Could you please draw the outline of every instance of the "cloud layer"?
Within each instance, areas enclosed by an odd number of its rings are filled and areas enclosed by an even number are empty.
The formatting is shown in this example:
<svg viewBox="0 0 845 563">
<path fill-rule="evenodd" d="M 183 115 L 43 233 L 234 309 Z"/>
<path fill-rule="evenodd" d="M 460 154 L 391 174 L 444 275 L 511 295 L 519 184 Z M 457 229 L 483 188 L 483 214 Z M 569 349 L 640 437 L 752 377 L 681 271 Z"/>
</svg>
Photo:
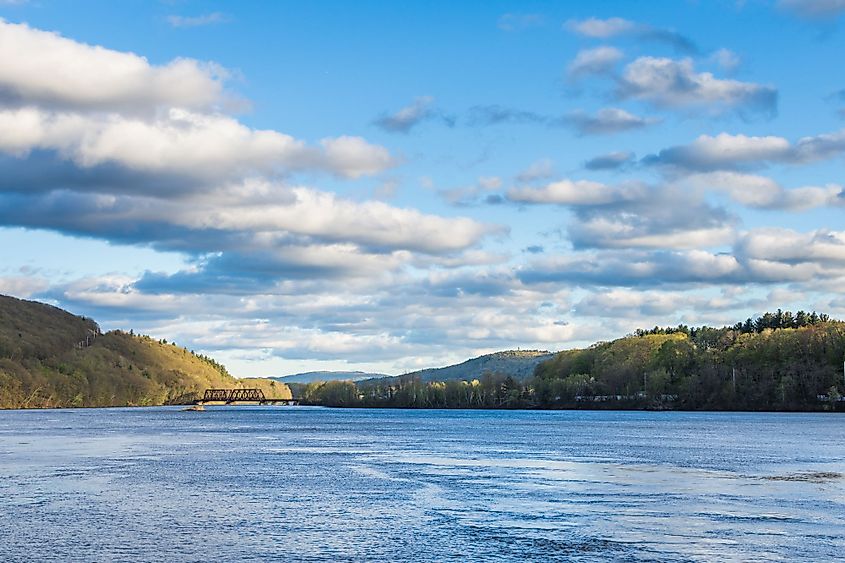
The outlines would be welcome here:
<svg viewBox="0 0 845 563">
<path fill-rule="evenodd" d="M 460 45 L 443 40 L 455 60 L 438 60 L 437 73 L 423 72 L 426 53 L 414 53 L 397 68 L 361 63 L 360 75 L 390 71 L 397 81 L 362 83 L 367 96 L 343 96 L 344 78 L 302 73 L 312 89 L 333 85 L 322 99 L 314 89 L 313 115 L 281 129 L 267 125 L 268 113 L 240 114 L 247 106 L 235 90 L 240 72 L 194 58 L 160 58 L 88 44 L 22 23 L 0 23 L 0 226 L 60 233 L 112 257 L 130 245 L 178 258 L 125 271 L 108 265 L 42 268 L 0 264 L 0 292 L 48 300 L 100 319 L 108 326 L 130 326 L 253 366 L 298 361 L 369 364 L 393 371 L 436 365 L 497 349 L 528 347 L 557 349 L 620 335 L 645 324 L 735 321 L 737 312 L 777 305 L 845 311 L 839 292 L 845 277 L 845 236 L 837 222 L 845 203 L 838 165 L 845 152 L 845 133 L 797 113 L 795 87 L 761 62 L 756 45 L 715 45 L 724 35 L 615 17 L 568 19 L 565 34 L 548 14 L 510 12 L 485 19 L 489 31 L 473 56 L 497 57 L 469 64 Z M 843 12 L 836 2 L 783 1 L 785 13 L 832 21 Z M 226 22 L 230 16 L 211 13 L 156 19 L 152 25 L 188 28 Z M 834 83 L 807 81 L 802 99 L 831 100 Z M 322 119 L 317 99 L 330 100 L 344 116 L 342 129 Z M 195 32 L 163 29 L 170 36 L 187 38 Z M 349 45 L 349 57 L 361 57 L 359 45 Z M 549 50 L 551 36 L 564 47 Z"/>
</svg>

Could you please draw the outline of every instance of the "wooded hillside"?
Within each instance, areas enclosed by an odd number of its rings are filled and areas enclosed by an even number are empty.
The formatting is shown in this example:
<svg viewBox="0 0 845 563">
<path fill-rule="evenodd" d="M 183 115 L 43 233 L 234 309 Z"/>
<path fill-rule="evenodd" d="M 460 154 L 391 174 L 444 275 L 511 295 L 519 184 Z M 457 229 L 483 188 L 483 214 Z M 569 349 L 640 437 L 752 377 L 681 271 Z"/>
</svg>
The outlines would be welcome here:
<svg viewBox="0 0 845 563">
<path fill-rule="evenodd" d="M 845 358 L 845 324 L 824 315 L 778 311 L 723 328 L 684 326 L 638 330 L 626 337 L 580 349 L 566 350 L 537 365 L 533 377 L 523 380 L 501 372 L 480 370 L 461 380 L 427 381 L 413 374 L 392 380 L 311 384 L 300 392 L 305 401 L 326 405 L 437 408 L 635 408 L 713 410 L 842 410 L 845 405 L 840 399 L 844 389 L 843 362 Z"/>
<path fill-rule="evenodd" d="M 120 331 L 113 331 L 103 334 L 93 320 L 73 315 L 64 310 L 41 303 L 0 296 L 0 408 L 56 407 L 69 406 L 79 407 L 153 405 L 190 402 L 207 388 L 257 386 L 251 381 L 234 379 L 218 362 L 171 343 Z M 291 397 L 287 385 L 266 381 L 265 394 L 285 398 Z"/>
</svg>

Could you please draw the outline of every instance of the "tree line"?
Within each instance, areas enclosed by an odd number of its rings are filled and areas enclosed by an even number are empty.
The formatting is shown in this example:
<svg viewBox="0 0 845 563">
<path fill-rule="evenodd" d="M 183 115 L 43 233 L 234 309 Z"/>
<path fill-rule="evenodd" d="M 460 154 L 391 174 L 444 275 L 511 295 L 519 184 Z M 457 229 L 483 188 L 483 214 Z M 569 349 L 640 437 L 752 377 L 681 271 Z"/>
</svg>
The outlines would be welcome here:
<svg viewBox="0 0 845 563">
<path fill-rule="evenodd" d="M 845 409 L 845 402 L 840 401 L 845 381 L 843 366 L 845 359 L 845 323 L 832 320 L 827 314 L 779 311 L 727 327 L 680 327 L 634 331 L 631 335 L 609 342 L 599 342 L 587 348 L 563 351 L 537 366 L 533 376 L 521 381 L 502 373 L 486 372 L 465 380 L 426 382 L 414 376 L 359 382 L 342 381 L 309 383 L 298 391 L 304 403 L 349 407 L 459 408 L 630 408 L 708 410 L 818 410 Z"/>
</svg>

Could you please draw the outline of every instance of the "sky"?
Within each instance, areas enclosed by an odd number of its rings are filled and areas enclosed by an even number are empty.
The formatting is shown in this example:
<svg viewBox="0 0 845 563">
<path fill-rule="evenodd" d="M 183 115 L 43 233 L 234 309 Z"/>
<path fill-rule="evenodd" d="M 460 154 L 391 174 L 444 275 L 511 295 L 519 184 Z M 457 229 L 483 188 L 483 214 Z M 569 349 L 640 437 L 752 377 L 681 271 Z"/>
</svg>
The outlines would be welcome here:
<svg viewBox="0 0 845 563">
<path fill-rule="evenodd" d="M 238 376 L 272 376 L 315 370 L 362 370 L 396 374 L 507 349 L 561 350 L 627 335 L 637 328 L 680 324 L 723 326 L 775 308 L 814 310 L 845 318 L 845 161 L 845 0 L 462 2 L 260 2 L 0 0 L 0 293 L 47 302 L 98 320 L 103 329 L 132 329 L 214 356 Z"/>
</svg>

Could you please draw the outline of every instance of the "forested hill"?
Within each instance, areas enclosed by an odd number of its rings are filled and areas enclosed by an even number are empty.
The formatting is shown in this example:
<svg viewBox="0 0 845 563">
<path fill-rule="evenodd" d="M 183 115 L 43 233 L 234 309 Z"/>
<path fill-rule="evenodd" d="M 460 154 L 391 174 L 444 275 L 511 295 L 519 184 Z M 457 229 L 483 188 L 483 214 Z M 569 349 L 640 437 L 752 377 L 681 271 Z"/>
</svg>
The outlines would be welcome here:
<svg viewBox="0 0 845 563">
<path fill-rule="evenodd" d="M 229 387 L 252 386 L 251 381 L 234 379 L 224 367 L 210 358 L 195 354 L 174 344 L 120 331 L 113 331 L 103 334 L 93 320 L 73 315 L 61 309 L 40 303 L 0 295 L 0 408 L 151 405 L 186 402 L 210 387 Z M 272 389 L 279 397 L 289 397 L 289 389 L 283 383 L 274 384 Z"/>
<path fill-rule="evenodd" d="M 370 373 L 359 371 L 314 371 L 282 376 L 269 378 L 279 382 L 303 384 L 312 383 L 318 381 L 345 380 L 358 381 L 358 380 L 391 377 L 387 375 L 378 373 Z"/>
<path fill-rule="evenodd" d="M 465 379 L 429 383 L 418 377 L 404 377 L 394 381 L 346 382 L 309 386 L 304 393 L 307 401 L 328 405 L 408 407 L 547 408 L 604 408 L 726 410 L 845 410 L 843 366 L 845 359 L 845 324 L 822 314 L 778 311 L 723 328 L 683 326 L 642 330 L 613 341 L 596 343 L 588 348 L 563 351 L 538 365 L 533 377 L 521 381 L 506 374 L 491 372 L 475 373 Z"/>
<path fill-rule="evenodd" d="M 486 372 L 502 374 L 521 380 L 532 376 L 537 365 L 543 361 L 553 357 L 554 353 L 548 351 L 530 350 L 509 350 L 484 355 L 467 360 L 461 363 L 439 368 L 429 368 L 400 376 L 388 377 L 382 379 L 381 383 L 397 381 L 401 378 L 417 378 L 425 382 L 442 382 L 452 380 L 469 380 Z"/>
</svg>

